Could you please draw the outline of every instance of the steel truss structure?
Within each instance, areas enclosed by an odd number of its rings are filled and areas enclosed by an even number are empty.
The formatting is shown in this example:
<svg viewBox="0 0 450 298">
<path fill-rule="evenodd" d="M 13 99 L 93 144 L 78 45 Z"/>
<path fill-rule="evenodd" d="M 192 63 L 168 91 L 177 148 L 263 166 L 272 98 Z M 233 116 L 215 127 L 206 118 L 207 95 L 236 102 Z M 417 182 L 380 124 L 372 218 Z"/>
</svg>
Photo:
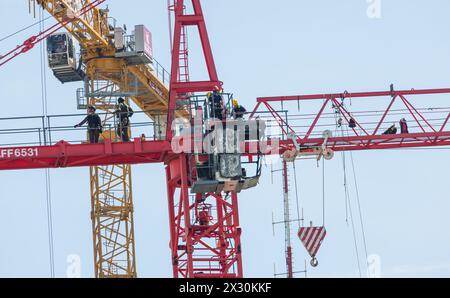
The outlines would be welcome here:
<svg viewBox="0 0 450 298">
<path fill-rule="evenodd" d="M 94 262 L 95 275 L 100 278 L 111 277 L 133 278 L 137 276 L 136 269 L 134 231 L 134 213 L 132 189 L 131 164 L 124 164 L 97 166 L 90 166 L 91 209 L 91 215 L 93 234 Z M 86 66 L 89 80 L 87 84 L 88 104 L 102 110 L 105 114 L 102 125 L 105 127 L 115 121 L 115 104 L 118 97 L 113 94 L 128 91 L 128 75 L 120 69 L 99 69 L 96 65 L 96 61 L 94 60 Z M 107 143 L 117 139 L 113 124 L 113 128 L 103 133 L 102 138 L 108 140 Z M 117 85 L 105 78 L 115 78 L 121 84 Z M 103 90 L 110 96 L 94 96 Z M 105 83 L 106 87 L 98 87 Z"/>
<path fill-rule="evenodd" d="M 232 193 L 227 195 L 210 193 L 190 195 L 189 191 L 191 183 L 188 157 L 184 154 L 168 162 L 166 169 L 170 227 L 172 260 L 173 272 L 174 277 L 195 278 L 230 278 L 243 277 L 242 258 L 242 249 L 240 240 L 241 230 L 239 223 L 237 193 Z"/>
<path fill-rule="evenodd" d="M 239 223 L 237 194 L 233 193 L 229 195 L 208 193 L 202 194 L 197 194 L 193 197 L 189 195 L 190 187 L 196 178 L 195 170 L 192 166 L 191 156 L 182 154 L 177 156 L 170 155 L 166 160 L 166 168 L 169 216 L 171 236 L 170 246 L 172 254 L 173 276 L 190 278 L 197 277 L 243 277 L 243 271 L 240 240 L 241 230 Z M 221 89 L 223 83 L 219 81 L 201 6 L 200 0 L 175 0 L 173 8 L 175 15 L 174 24 L 171 79 L 168 121 L 167 140 L 171 140 L 173 134 L 171 124 L 175 117 L 175 112 L 178 103 L 183 102 L 186 98 L 186 94 L 197 92 L 208 92 Z M 197 27 L 209 76 L 209 81 L 189 81 L 186 77 L 186 45 L 184 40 L 188 27 Z M 186 2 L 192 4 L 192 13 L 187 12 Z"/>
<path fill-rule="evenodd" d="M 318 130 L 318 124 L 325 116 L 326 109 L 332 109 L 343 121 L 342 125 L 348 127 L 352 118 L 356 124 L 346 136 L 336 136 L 328 138 L 326 146 L 335 151 L 386 149 L 446 146 L 450 145 L 450 132 L 447 127 L 450 119 L 450 112 L 446 113 L 439 123 L 433 123 L 407 98 L 420 95 L 420 99 L 423 103 L 425 97 L 450 94 L 450 89 L 433 89 L 413 90 L 349 93 L 323 94 L 291 96 L 265 97 L 257 99 L 257 104 L 252 114 L 253 118 L 263 105 L 269 112 L 281 129 L 284 139 L 280 141 L 280 152 L 293 148 L 293 141 L 286 136 L 294 135 L 297 142 L 305 151 L 322 146 L 325 138 L 311 135 Z M 303 103 L 310 101 L 321 102 L 319 110 L 315 113 L 310 124 L 305 126 L 307 131 L 298 133 L 298 129 L 289 123 L 289 117 L 278 111 L 272 106 L 277 103 L 285 103 L 294 102 Z M 388 105 L 382 112 L 380 119 L 374 123 L 375 127 L 369 127 L 358 120 L 357 113 L 353 113 L 343 104 L 344 100 L 366 100 L 371 99 L 378 100 L 383 98 L 388 100 Z M 386 125 L 386 119 L 395 103 L 402 104 L 405 108 L 405 115 L 409 116 L 419 131 L 414 133 L 394 134 L 383 134 L 381 130 L 382 125 Z"/>
</svg>

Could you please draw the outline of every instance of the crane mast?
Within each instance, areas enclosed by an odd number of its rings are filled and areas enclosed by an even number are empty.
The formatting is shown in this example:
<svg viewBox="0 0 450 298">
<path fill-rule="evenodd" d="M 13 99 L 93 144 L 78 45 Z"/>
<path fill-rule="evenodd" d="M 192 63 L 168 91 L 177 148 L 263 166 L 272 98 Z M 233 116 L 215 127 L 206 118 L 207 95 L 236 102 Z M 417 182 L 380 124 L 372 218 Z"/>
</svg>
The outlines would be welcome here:
<svg viewBox="0 0 450 298">
<path fill-rule="evenodd" d="M 170 154 L 166 160 L 166 169 L 170 233 L 170 246 L 172 257 L 173 277 L 202 278 L 214 277 L 218 278 L 243 277 L 241 237 L 241 229 L 239 221 L 237 192 L 230 189 L 212 190 L 202 189 L 195 191 L 194 186 L 200 175 L 197 161 L 202 157 L 185 153 L 176 155 Z M 172 123 L 176 116 L 177 106 L 187 104 L 192 105 L 195 92 L 210 92 L 221 89 L 222 85 L 218 77 L 205 23 L 200 1 L 196 0 L 187 1 L 181 0 L 169 1 L 169 9 L 174 11 L 175 16 L 173 37 L 171 81 L 171 89 L 168 110 L 168 124 Z M 190 81 L 188 73 L 187 45 L 186 36 L 188 27 L 197 28 L 202 46 L 203 54 L 207 68 L 209 80 L 205 81 Z M 173 130 L 168 125 L 167 134 L 167 140 L 172 140 Z M 190 3 L 192 7 L 192 12 L 188 12 L 186 3 Z M 194 113 L 199 111 L 194 105 Z"/>
</svg>

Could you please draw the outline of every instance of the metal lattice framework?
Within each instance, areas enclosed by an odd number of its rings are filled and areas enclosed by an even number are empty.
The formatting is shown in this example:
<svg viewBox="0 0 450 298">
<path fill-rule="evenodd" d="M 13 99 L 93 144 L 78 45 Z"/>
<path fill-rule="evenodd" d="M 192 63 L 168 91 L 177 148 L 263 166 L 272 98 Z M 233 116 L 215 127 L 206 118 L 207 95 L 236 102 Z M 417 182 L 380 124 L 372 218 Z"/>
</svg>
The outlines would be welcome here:
<svg viewBox="0 0 450 298">
<path fill-rule="evenodd" d="M 240 236 L 241 232 L 239 224 L 237 195 L 233 193 L 229 197 L 222 194 L 197 194 L 195 198 L 190 198 L 189 193 L 191 184 L 196 178 L 190 157 L 182 154 L 175 156 L 171 154 L 166 161 L 166 169 L 171 237 L 170 247 L 172 252 L 173 272 L 174 277 L 243 277 Z M 169 142 L 172 137 L 172 129 L 171 124 L 175 117 L 177 102 L 185 100 L 187 94 L 197 92 L 207 92 L 220 89 L 223 84 L 219 81 L 205 23 L 200 1 L 196 0 L 187 1 L 178 0 L 173 3 L 172 8 L 175 14 L 174 25 L 174 39 L 172 53 L 172 63 L 167 138 Z M 187 57 L 185 37 L 188 27 L 196 27 L 198 31 L 208 72 L 209 81 L 190 81 L 186 74 Z M 208 225 L 199 224 L 200 213 L 199 208 L 208 208 L 202 212 L 208 212 L 202 216 L 208 216 Z M 191 2 L 193 13 L 187 13 L 186 2 Z"/>
<path fill-rule="evenodd" d="M 135 252 L 132 184 L 131 175 L 131 164 L 120 164 L 109 166 L 94 166 L 90 168 L 91 201 L 95 268 L 95 277 L 117 277 L 132 278 L 137 276 L 136 269 Z M 114 96 L 129 90 L 127 72 L 120 68 L 115 70 L 98 68 L 95 61 L 87 65 L 89 81 L 88 86 L 88 104 L 106 112 L 103 121 L 103 127 L 114 121 L 115 106 L 118 96 Z M 117 136 L 114 130 L 115 124 L 113 128 L 104 132 L 102 138 L 117 142 Z M 118 85 L 110 80 L 105 82 L 105 78 L 114 78 Z M 105 91 L 106 96 L 99 96 L 101 91 Z M 98 90 L 101 85 L 107 86 Z"/>
<path fill-rule="evenodd" d="M 50 27 L 29 38 L 5 54 L 0 55 L 0 66 L 4 65 L 16 57 L 33 49 L 35 45 L 41 42 L 54 33 L 63 28 L 67 29 L 75 35 L 79 33 L 80 42 L 89 43 L 95 50 L 96 46 L 99 49 L 105 48 L 111 52 L 111 47 L 105 39 L 97 33 L 94 33 L 94 26 L 103 30 L 99 32 L 106 32 L 104 27 L 108 17 L 104 10 L 101 14 L 97 7 L 107 0 L 96 0 L 94 1 L 84 0 L 84 6 L 77 10 L 76 17 L 69 17 L 69 14 L 74 12 L 73 10 L 69 11 L 66 1 L 62 0 L 29 0 L 30 10 L 31 13 L 31 2 L 36 9 L 36 2 L 50 12 L 59 22 Z M 83 34 L 83 29 L 86 34 L 91 34 L 89 38 Z M 86 24 L 91 21 L 91 25 Z M 90 54 L 94 53 L 91 50 Z"/>
<path fill-rule="evenodd" d="M 31 0 L 37 2 L 37 4 L 47 11 L 75 37 L 79 41 L 81 46 L 85 49 L 91 51 L 90 55 L 96 56 L 95 49 L 100 49 L 105 53 L 114 53 L 114 48 L 111 42 L 111 36 L 109 36 L 109 30 L 108 11 L 95 7 L 106 1 L 104 0 L 79 0 L 80 7 L 76 7 L 72 4 L 76 1 L 60 0 Z M 94 7 L 82 15 L 81 13 L 85 7 Z"/>
<path fill-rule="evenodd" d="M 341 118 L 343 126 L 349 127 L 350 119 L 354 119 L 355 127 L 349 128 L 345 135 L 332 137 L 327 140 L 327 147 L 335 151 L 385 149 L 445 146 L 450 145 L 450 131 L 448 131 L 448 123 L 450 119 L 450 110 L 442 110 L 438 119 L 430 119 L 429 112 L 434 109 L 430 107 L 419 109 L 416 104 L 427 103 L 427 99 L 438 96 L 443 100 L 445 95 L 450 94 L 450 89 L 433 89 L 413 90 L 349 93 L 324 94 L 257 98 L 257 104 L 251 116 L 255 116 L 260 107 L 264 106 L 270 112 L 271 116 L 281 129 L 284 140 L 280 142 L 280 150 L 292 149 L 293 142 L 285 137 L 291 134 L 295 135 L 296 141 L 306 151 L 310 148 L 323 146 L 324 139 L 321 135 L 325 128 L 333 129 L 336 123 L 334 122 L 328 126 L 318 124 L 330 115 L 327 110 L 332 110 L 332 114 Z M 294 103 L 303 104 L 307 102 L 318 102 L 316 114 L 312 111 L 309 124 L 304 122 L 303 131 L 299 131 L 295 124 L 294 116 L 284 114 L 275 108 L 274 104 L 283 104 Z M 383 99 L 388 104 L 385 109 L 378 109 L 378 118 L 369 123 L 363 123 L 358 115 L 365 112 L 350 111 L 349 107 L 343 104 L 345 100 L 362 101 L 373 100 L 379 106 Z M 395 112 L 391 109 L 396 104 L 401 105 L 403 109 L 401 115 L 397 112 L 396 117 L 409 117 L 409 122 L 415 125 L 415 131 L 402 134 L 383 134 L 382 127 L 388 124 L 387 118 Z M 414 97 L 415 103 L 410 98 Z"/>
<path fill-rule="evenodd" d="M 91 185 L 93 238 L 94 248 L 94 256 L 96 277 L 104 278 L 105 277 L 136 277 L 136 269 L 134 239 L 133 202 L 131 187 L 131 165 L 112 165 L 114 166 L 94 167 L 90 167 Z"/>
<path fill-rule="evenodd" d="M 170 161 L 166 169 L 170 227 L 171 240 L 170 245 L 172 256 L 173 273 L 174 277 L 194 278 L 234 278 L 243 276 L 240 235 L 241 231 L 239 223 L 237 194 L 233 193 L 228 195 L 208 193 L 189 196 L 189 188 L 192 181 L 188 178 L 188 159 L 186 155 L 182 155 Z"/>
</svg>

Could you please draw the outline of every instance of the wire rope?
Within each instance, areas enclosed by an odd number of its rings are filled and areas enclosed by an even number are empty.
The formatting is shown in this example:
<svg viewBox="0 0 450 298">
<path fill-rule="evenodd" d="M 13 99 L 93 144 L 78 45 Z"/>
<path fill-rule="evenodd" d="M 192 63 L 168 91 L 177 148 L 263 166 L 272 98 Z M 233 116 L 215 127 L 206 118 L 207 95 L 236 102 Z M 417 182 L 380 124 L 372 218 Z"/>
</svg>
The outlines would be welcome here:
<svg viewBox="0 0 450 298">
<path fill-rule="evenodd" d="M 365 228 L 362 211 L 360 200 L 359 188 L 358 186 L 357 177 L 355 169 L 353 154 L 354 153 L 350 152 L 350 158 L 351 162 L 354 181 L 358 209 L 361 228 L 363 241 L 364 248 L 367 268 L 369 268 L 368 253 L 366 237 Z"/>
<path fill-rule="evenodd" d="M 55 276 L 55 265 L 54 250 L 53 227 L 52 205 L 51 190 L 51 177 L 49 169 L 45 169 L 45 177 L 46 199 L 47 230 L 48 236 L 49 261 L 50 271 L 50 275 L 53 279 Z M 42 111 L 45 118 L 48 114 L 48 101 L 46 72 L 45 57 L 45 49 L 42 43 L 40 43 L 40 63 L 41 71 L 40 69 L 41 83 Z M 43 9 L 39 9 L 40 29 L 43 30 L 44 28 L 45 21 L 43 18 Z M 46 133 L 44 130 L 44 135 Z"/>
<path fill-rule="evenodd" d="M 37 25 L 39 25 L 43 23 L 45 21 L 53 17 L 50 16 L 44 19 L 34 23 L 19 30 L 4 37 L 0 39 L 0 42 L 4 41 L 20 33 Z"/>
<path fill-rule="evenodd" d="M 322 226 L 325 226 L 325 160 L 323 157 L 322 162 L 322 222 L 323 220 Z"/>
<path fill-rule="evenodd" d="M 348 216 L 349 214 L 350 219 L 350 223 L 351 225 L 355 252 L 357 263 L 359 275 L 360 279 L 362 277 L 361 262 L 360 264 L 359 250 L 357 240 L 356 230 L 354 222 L 353 214 L 348 187 L 347 182 L 347 178 L 345 162 L 346 159 L 345 152 L 342 152 L 343 167 L 344 177 L 344 187 L 346 206 L 346 213 L 348 207 L 348 215 L 347 213 L 346 216 L 346 221 L 348 226 Z"/>
<path fill-rule="evenodd" d="M 300 203 L 298 190 L 298 186 L 297 173 L 295 161 L 293 163 L 294 177 L 295 189 L 296 203 L 296 207 L 297 217 L 298 227 L 301 228 L 302 224 L 302 217 L 300 211 Z"/>
<path fill-rule="evenodd" d="M 348 225 L 348 220 L 347 207 L 350 214 L 350 219 L 352 227 L 353 233 L 356 256 L 358 261 L 358 266 L 360 277 L 362 277 L 361 267 L 359 257 L 359 251 L 357 243 L 356 232 L 353 215 L 353 212 L 350 198 L 350 194 L 348 188 L 347 174 L 346 159 L 346 155 L 344 150 L 342 153 L 343 166 L 344 176 L 344 183 L 346 206 L 346 221 Z M 353 156 L 352 152 L 350 152 L 350 157 L 352 168 L 353 178 L 355 186 L 355 190 L 356 194 L 359 217 L 362 234 L 364 250 L 366 259 L 367 270 L 369 265 L 368 260 L 368 254 L 366 237 L 364 223 L 360 201 L 359 189 L 358 185 Z M 341 129 L 342 137 L 344 134 L 344 129 L 342 126 Z M 346 129 L 348 135 L 348 126 Z"/>
</svg>

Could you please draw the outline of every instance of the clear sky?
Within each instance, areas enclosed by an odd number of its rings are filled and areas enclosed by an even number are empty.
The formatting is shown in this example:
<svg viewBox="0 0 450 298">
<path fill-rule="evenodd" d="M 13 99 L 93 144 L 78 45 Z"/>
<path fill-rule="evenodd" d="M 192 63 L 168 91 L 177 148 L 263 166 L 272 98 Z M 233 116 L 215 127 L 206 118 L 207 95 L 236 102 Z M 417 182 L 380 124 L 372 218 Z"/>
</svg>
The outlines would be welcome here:
<svg viewBox="0 0 450 298">
<path fill-rule="evenodd" d="M 392 82 L 399 88 L 434 88 L 449 87 L 450 43 L 448 36 L 450 3 L 445 0 L 381 0 L 381 19 L 368 18 L 366 0 L 318 0 L 314 1 L 284 0 L 203 0 L 206 19 L 220 78 L 225 82 L 226 91 L 233 92 L 243 105 L 252 108 L 258 96 L 351 91 L 385 91 Z M 367 241 L 368 253 L 380 256 L 382 275 L 389 277 L 412 276 L 435 277 L 450 275 L 450 262 L 448 258 L 450 239 L 446 229 L 449 225 L 448 168 L 450 164 L 447 150 L 403 150 L 354 153 Z M 2 232 L 0 250 L 0 277 L 49 277 L 44 170 L 21 172 L 0 172 L 0 224 Z M 280 173 L 274 173 L 273 184 L 268 166 L 264 171 L 261 186 L 240 195 L 244 269 L 246 277 L 273 277 L 275 263 L 278 272 L 284 270 L 284 234 L 281 225 L 272 231 L 272 213 L 277 221 L 282 218 L 282 193 Z M 74 253 L 81 257 L 83 277 L 93 277 L 93 263 L 88 168 L 51 170 L 56 273 L 59 278 L 66 275 L 66 257 Z M 166 197 L 162 164 L 133 166 L 137 270 L 140 277 L 170 277 L 171 269 L 168 242 L 169 236 Z M 318 256 L 320 264 L 316 269 L 308 268 L 308 275 L 313 277 L 336 276 L 359 276 L 351 227 L 346 224 L 345 217 L 342 159 L 338 154 L 326 167 L 326 220 L 328 235 Z M 0 68 L 1 91 L 3 102 L 0 117 L 41 115 L 39 47 Z M 155 57 L 168 68 L 170 63 L 166 0 L 107 0 L 112 16 L 129 27 L 143 23 L 153 32 Z M 322 171 L 313 161 L 297 162 L 300 196 L 306 219 L 320 223 L 322 211 Z M 48 82 L 49 114 L 77 113 L 75 90 L 81 86 L 77 83 L 62 85 L 47 70 Z M 28 12 L 27 1 L 0 2 L 0 38 L 34 22 Z M 36 27 L 0 43 L 0 53 L 4 53 L 37 31 Z M 296 270 L 302 270 L 304 259 L 310 259 L 295 237 L 294 256 Z M 198 47 L 192 44 L 191 53 L 193 74 L 199 77 L 202 69 L 195 52 Z M 363 271 L 365 262 L 360 232 L 357 238 Z M 354 184 L 349 188 L 354 194 Z"/>
</svg>

